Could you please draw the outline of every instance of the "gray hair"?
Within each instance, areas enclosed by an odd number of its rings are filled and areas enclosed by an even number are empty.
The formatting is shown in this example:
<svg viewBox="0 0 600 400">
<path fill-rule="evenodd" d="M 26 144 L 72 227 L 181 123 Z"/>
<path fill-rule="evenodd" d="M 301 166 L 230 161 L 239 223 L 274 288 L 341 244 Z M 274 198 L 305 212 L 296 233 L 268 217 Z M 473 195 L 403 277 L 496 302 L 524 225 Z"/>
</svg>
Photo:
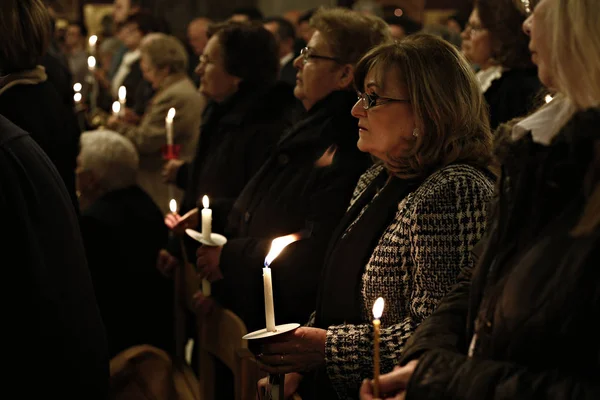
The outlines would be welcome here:
<svg viewBox="0 0 600 400">
<path fill-rule="evenodd" d="M 163 34 L 156 34 L 142 41 L 140 48 L 141 53 L 146 55 L 153 66 L 160 69 L 168 67 L 171 74 L 186 72 L 188 65 L 188 55 L 182 43 L 176 37 Z"/>
<path fill-rule="evenodd" d="M 138 167 L 139 167 L 139 157 L 136 149 L 132 142 L 118 133 L 110 130 L 99 130 L 95 131 L 89 131 L 82 134 L 80 140 L 80 147 L 79 162 L 82 169 L 91 171 L 95 176 L 100 186 L 107 192 L 125 188 L 136 183 Z"/>
</svg>

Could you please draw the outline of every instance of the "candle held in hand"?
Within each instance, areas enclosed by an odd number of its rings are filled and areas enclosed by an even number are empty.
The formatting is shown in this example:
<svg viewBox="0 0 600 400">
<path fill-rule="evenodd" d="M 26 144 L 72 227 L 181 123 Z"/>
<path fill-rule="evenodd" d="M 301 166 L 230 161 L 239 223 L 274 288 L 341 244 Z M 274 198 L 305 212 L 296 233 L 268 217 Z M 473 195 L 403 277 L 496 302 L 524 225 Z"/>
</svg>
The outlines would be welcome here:
<svg viewBox="0 0 600 400">
<path fill-rule="evenodd" d="M 114 116 L 119 116 L 120 111 L 121 107 L 121 105 L 118 101 L 114 101 L 112 105 L 112 111 Z"/>
<path fill-rule="evenodd" d="M 266 327 L 267 331 L 272 332 L 276 331 L 272 282 L 272 278 L 270 265 L 286 246 L 300 239 L 300 236 L 296 234 L 292 234 L 286 236 L 280 237 L 273 240 L 270 250 L 265 259 L 265 268 L 263 268 L 263 283 L 264 287 L 265 309 Z"/>
<path fill-rule="evenodd" d="M 374 397 L 377 398 L 379 397 L 379 387 L 380 365 L 379 343 L 380 341 L 380 319 L 383 312 L 384 306 L 384 302 L 383 298 L 379 297 L 375 302 L 373 308 L 373 312 L 374 318 L 373 322 L 374 330 L 374 368 L 373 391 Z"/>
<path fill-rule="evenodd" d="M 171 199 L 169 203 L 169 208 L 171 212 L 173 214 L 177 212 L 177 201 L 175 199 Z"/>
<path fill-rule="evenodd" d="M 120 105 L 120 115 L 123 116 L 125 112 L 127 91 L 125 86 L 120 86 L 119 90 L 118 91 L 118 97 Z"/>
<path fill-rule="evenodd" d="M 168 147 L 173 145 L 173 123 L 176 113 L 176 112 L 175 108 L 170 108 L 167 115 L 166 120 L 166 139 Z"/>
<path fill-rule="evenodd" d="M 88 56 L 88 66 L 89 70 L 93 72 L 95 70 L 96 66 L 96 60 L 94 56 L 90 56 L 89 58 Z"/>
<path fill-rule="evenodd" d="M 202 234 L 204 239 L 209 241 L 211 240 L 212 226 L 212 211 L 209 207 L 209 198 L 205 194 L 202 201 L 204 207 L 201 212 L 202 222 Z"/>
<path fill-rule="evenodd" d="M 89 39 L 89 48 L 90 54 L 94 55 L 95 57 L 96 53 L 96 46 L 98 39 L 99 38 L 95 35 L 91 35 Z"/>
</svg>

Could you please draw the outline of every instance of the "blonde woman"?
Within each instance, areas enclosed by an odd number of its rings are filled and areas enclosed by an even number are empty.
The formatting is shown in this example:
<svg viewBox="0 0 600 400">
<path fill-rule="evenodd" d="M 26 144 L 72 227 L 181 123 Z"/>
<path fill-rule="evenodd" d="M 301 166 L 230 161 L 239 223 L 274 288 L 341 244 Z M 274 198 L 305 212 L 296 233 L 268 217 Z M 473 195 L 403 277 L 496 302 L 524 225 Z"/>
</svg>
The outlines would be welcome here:
<svg viewBox="0 0 600 400">
<path fill-rule="evenodd" d="M 503 165 L 497 201 L 487 240 L 481 247 L 480 261 L 471 281 L 465 280 L 453 290 L 434 314 L 419 327 L 406 347 L 401 364 L 407 365 L 381 378 L 381 389 L 389 399 L 600 399 L 599 373 L 600 369 L 600 330 L 594 322 L 600 312 L 600 274 L 598 268 L 600 253 L 600 137 L 598 127 L 600 123 L 600 10 L 596 0 L 541 0 L 538 4 L 523 2 L 533 12 L 523 25 L 529 36 L 533 62 L 538 66 L 540 81 L 561 94 L 548 105 L 504 132 L 498 152 Z M 371 382 L 365 382 L 360 395 L 363 400 L 372 400 Z"/>
</svg>

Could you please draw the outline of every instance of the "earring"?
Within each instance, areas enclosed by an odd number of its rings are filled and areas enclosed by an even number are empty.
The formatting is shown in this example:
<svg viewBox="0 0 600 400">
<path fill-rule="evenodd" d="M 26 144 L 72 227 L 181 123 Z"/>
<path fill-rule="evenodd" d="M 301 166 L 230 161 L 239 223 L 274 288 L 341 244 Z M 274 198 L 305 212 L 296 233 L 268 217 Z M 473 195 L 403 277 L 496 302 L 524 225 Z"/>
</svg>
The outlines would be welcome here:
<svg viewBox="0 0 600 400">
<path fill-rule="evenodd" d="M 418 137 L 419 136 L 419 132 L 418 128 L 414 128 L 413 133 L 412 131 L 412 135 L 415 137 Z"/>
</svg>

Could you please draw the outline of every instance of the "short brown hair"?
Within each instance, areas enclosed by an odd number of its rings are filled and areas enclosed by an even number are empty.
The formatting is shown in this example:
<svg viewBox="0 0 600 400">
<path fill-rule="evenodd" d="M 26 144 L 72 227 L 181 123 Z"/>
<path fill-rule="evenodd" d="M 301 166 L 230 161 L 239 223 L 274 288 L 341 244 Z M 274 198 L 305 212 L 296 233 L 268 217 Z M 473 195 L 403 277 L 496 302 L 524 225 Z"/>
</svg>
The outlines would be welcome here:
<svg viewBox="0 0 600 400">
<path fill-rule="evenodd" d="M 356 65 L 362 56 L 372 48 L 382 43 L 391 42 L 392 40 L 390 29 L 383 19 L 375 16 L 359 13 L 348 9 L 340 8 L 320 8 L 315 12 L 310 21 L 310 25 L 321 33 L 332 50 L 334 56 L 343 64 L 347 64 Z"/>
<path fill-rule="evenodd" d="M 40 0 L 1 0 L 0 5 L 0 74 L 7 74 L 32 69 L 39 64 L 47 49 L 51 36 L 51 18 L 47 9 Z"/>
<path fill-rule="evenodd" d="M 279 65 L 278 46 L 274 35 L 263 27 L 261 22 L 239 22 L 229 21 L 210 25 L 207 32 L 209 38 L 216 34 L 222 50 L 225 70 L 231 75 L 241 78 L 245 82 L 253 84 L 270 84 L 276 81 L 279 71 Z"/>
<path fill-rule="evenodd" d="M 386 166 L 391 172 L 402 178 L 425 177 L 438 169 L 455 162 L 461 162 L 488 168 L 492 158 L 492 140 L 487 107 L 472 69 L 462 54 L 453 46 L 442 39 L 426 34 L 414 34 L 399 42 L 378 46 L 365 55 L 357 65 L 354 80 L 358 90 L 362 92 L 367 74 L 373 69 L 378 80 L 383 80 L 387 71 L 395 71 L 399 83 L 405 86 L 420 134 L 416 137 L 413 149 L 406 157 L 390 159 Z M 387 82 L 377 82 L 383 88 Z"/>
<path fill-rule="evenodd" d="M 522 26 L 526 18 L 525 14 L 514 4 L 513 0 L 476 0 L 475 7 L 477 9 L 482 25 L 490 34 L 492 50 L 492 56 L 498 64 L 508 68 L 533 68 L 533 64 L 531 60 L 531 55 L 528 48 L 529 43 L 529 39 L 523 31 Z"/>
</svg>

